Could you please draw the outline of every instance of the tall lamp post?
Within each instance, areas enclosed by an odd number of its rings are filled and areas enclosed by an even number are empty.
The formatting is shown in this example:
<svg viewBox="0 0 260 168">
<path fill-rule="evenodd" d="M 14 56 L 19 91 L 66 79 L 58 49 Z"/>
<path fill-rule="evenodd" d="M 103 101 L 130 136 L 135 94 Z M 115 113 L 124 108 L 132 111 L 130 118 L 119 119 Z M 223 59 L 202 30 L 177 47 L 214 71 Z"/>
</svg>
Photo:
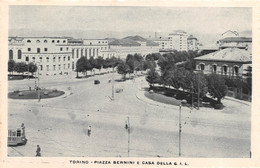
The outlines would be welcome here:
<svg viewBox="0 0 260 168">
<path fill-rule="evenodd" d="M 179 157 L 181 157 L 181 127 L 182 129 L 181 122 L 181 112 L 182 104 L 184 104 L 188 101 L 185 100 L 182 100 L 180 105 L 179 106 Z"/>
</svg>

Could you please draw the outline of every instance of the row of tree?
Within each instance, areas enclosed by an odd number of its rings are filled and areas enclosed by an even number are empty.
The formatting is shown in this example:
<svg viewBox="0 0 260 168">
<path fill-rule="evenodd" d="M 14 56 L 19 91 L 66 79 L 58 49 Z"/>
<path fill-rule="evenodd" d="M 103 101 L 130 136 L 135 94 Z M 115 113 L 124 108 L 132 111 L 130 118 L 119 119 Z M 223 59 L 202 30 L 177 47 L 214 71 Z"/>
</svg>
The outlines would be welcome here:
<svg viewBox="0 0 260 168">
<path fill-rule="evenodd" d="M 98 69 L 99 71 L 103 68 L 113 68 L 113 71 L 116 66 L 117 66 L 121 59 L 114 57 L 103 59 L 103 57 L 99 57 L 95 59 L 94 57 L 90 57 L 88 60 L 86 57 L 81 57 L 76 63 L 76 68 L 77 76 L 78 78 L 78 73 L 81 72 L 85 74 L 87 77 L 87 71 L 93 71 L 93 69 Z"/>
<path fill-rule="evenodd" d="M 33 76 L 33 72 L 34 74 L 37 70 L 37 66 L 36 64 L 32 62 L 28 63 L 22 62 L 16 62 L 13 60 L 9 60 L 8 63 L 8 72 L 12 74 L 13 74 L 13 72 L 21 73 L 24 74 L 24 72 L 30 72 Z"/>
<path fill-rule="evenodd" d="M 135 73 L 149 69 L 156 66 L 156 63 L 154 59 L 144 59 L 144 57 L 139 54 L 133 54 L 135 55 L 129 54 L 128 54 L 125 61 L 121 60 L 117 67 L 117 71 L 118 73 L 123 75 L 123 79 L 125 80 L 126 79 L 126 75 L 129 74 L 129 75 Z"/>
<path fill-rule="evenodd" d="M 195 67 L 195 63 L 194 58 L 200 55 L 196 52 L 189 51 L 191 52 L 180 52 L 168 53 L 158 57 L 157 55 L 151 56 L 148 60 L 152 60 L 156 58 L 158 60 L 157 63 L 160 69 L 159 73 L 156 69 L 156 64 L 150 67 L 146 77 L 146 79 L 152 87 L 155 84 L 161 84 L 159 85 L 169 86 L 173 87 L 178 90 L 182 89 L 192 94 L 192 93 L 196 94 L 200 97 L 204 97 L 208 93 L 220 103 L 222 98 L 226 95 L 228 89 L 224 78 L 218 75 L 214 74 L 206 75 L 200 72 L 194 72 Z"/>
</svg>

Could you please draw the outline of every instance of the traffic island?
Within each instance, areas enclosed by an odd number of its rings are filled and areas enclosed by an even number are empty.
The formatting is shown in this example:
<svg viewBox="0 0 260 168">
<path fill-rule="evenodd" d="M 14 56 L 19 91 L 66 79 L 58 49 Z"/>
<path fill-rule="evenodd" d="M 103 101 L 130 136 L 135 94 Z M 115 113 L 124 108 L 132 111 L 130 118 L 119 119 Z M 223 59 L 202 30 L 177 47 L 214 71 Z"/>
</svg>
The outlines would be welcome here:
<svg viewBox="0 0 260 168">
<path fill-rule="evenodd" d="M 40 90 L 18 90 L 11 92 L 8 93 L 8 98 L 15 99 L 38 99 L 40 96 L 40 99 L 44 99 L 57 97 L 63 95 L 65 92 L 57 90 L 58 89 L 42 89 Z"/>
</svg>

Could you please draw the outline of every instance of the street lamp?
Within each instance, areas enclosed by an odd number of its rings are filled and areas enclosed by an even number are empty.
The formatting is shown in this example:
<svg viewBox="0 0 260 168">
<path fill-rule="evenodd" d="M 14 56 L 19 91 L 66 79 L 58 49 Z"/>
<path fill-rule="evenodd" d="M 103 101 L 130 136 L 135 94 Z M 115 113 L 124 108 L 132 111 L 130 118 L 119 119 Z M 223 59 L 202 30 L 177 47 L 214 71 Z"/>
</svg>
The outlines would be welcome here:
<svg viewBox="0 0 260 168">
<path fill-rule="evenodd" d="M 182 100 L 180 105 L 179 106 L 179 158 L 181 155 L 181 127 L 182 129 L 181 124 L 181 112 L 182 104 L 186 104 L 188 102 L 186 100 Z"/>
</svg>

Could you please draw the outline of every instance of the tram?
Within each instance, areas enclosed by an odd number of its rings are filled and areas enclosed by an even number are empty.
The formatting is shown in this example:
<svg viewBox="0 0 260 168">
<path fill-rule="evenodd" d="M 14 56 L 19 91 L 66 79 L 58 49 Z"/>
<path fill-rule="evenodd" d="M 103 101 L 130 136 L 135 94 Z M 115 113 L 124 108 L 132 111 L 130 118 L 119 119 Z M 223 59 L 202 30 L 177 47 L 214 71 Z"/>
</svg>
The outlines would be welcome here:
<svg viewBox="0 0 260 168">
<path fill-rule="evenodd" d="M 24 145 L 26 144 L 27 140 L 25 136 L 25 128 L 23 123 L 20 128 L 12 129 L 8 129 L 8 146 Z"/>
</svg>

